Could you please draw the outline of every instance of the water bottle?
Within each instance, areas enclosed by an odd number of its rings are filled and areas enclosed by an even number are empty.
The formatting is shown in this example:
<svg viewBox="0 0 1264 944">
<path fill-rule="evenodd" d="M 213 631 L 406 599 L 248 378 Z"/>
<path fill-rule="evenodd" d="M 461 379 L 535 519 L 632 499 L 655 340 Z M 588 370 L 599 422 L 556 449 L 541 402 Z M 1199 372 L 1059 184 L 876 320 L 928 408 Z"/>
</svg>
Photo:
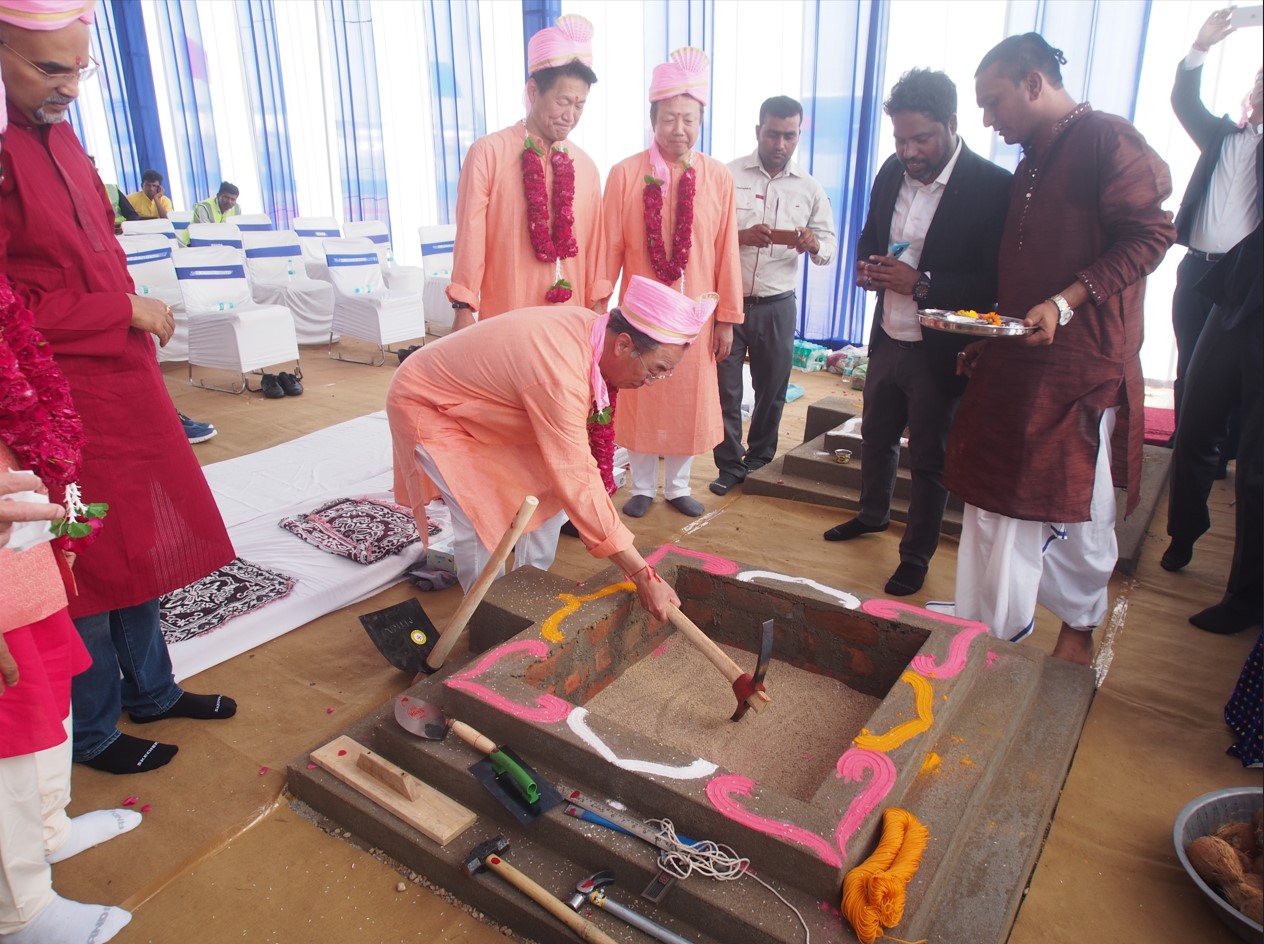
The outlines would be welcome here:
<svg viewBox="0 0 1264 944">
<path fill-rule="evenodd" d="M 287 260 L 287 281 L 292 282 L 295 274 L 294 263 L 292 258 Z"/>
</svg>

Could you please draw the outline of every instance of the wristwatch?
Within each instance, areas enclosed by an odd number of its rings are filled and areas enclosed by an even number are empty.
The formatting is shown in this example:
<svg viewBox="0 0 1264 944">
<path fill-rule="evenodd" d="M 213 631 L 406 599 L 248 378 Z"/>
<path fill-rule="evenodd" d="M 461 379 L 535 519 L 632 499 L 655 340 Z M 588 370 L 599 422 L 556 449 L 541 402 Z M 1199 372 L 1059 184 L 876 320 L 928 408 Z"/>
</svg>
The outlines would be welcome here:
<svg viewBox="0 0 1264 944">
<path fill-rule="evenodd" d="M 1069 323 L 1074 314 L 1074 310 L 1061 294 L 1056 294 L 1047 299 L 1057 307 L 1059 313 L 1058 322 L 1059 326 L 1064 326 Z"/>
<path fill-rule="evenodd" d="M 913 290 L 913 296 L 916 302 L 920 303 L 925 303 L 929 295 L 931 285 L 930 276 L 928 272 L 922 272 L 915 284 Z"/>
</svg>

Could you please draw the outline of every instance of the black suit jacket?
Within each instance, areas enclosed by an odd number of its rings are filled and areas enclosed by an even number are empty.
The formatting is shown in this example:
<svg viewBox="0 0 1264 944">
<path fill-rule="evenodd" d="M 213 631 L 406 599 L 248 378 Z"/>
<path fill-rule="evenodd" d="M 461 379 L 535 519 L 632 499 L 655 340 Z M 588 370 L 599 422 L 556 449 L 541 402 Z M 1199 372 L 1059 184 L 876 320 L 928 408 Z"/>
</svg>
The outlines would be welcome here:
<svg viewBox="0 0 1264 944">
<path fill-rule="evenodd" d="M 998 253 L 1009 202 L 1012 174 L 968 150 L 963 141 L 961 152 L 926 235 L 918 268 L 930 274 L 931 289 L 923 308 L 993 310 L 996 303 Z M 904 173 L 898 158 L 891 156 L 880 169 L 873 184 L 867 218 L 859 240 L 857 258 L 862 261 L 872 255 L 886 255 L 890 247 L 890 229 L 896 201 Z M 960 395 L 967 380 L 956 376 L 956 354 L 974 338 L 925 328 L 922 339 L 937 383 L 946 395 Z M 882 326 L 885 292 L 879 291 L 869 353 L 890 340 Z"/>
<path fill-rule="evenodd" d="M 1206 108 L 1201 99 L 1201 85 L 1202 67 L 1186 71 L 1182 64 L 1178 66 L 1171 98 L 1172 107 L 1179 121 L 1199 148 L 1200 156 L 1190 181 L 1185 191 L 1175 221 L 1177 232 L 1176 243 L 1189 247 L 1190 233 L 1199 208 L 1206 196 L 1216 166 L 1220 156 L 1222 143 L 1228 135 L 1239 132 L 1238 126 L 1226 116 L 1217 118 Z M 1264 207 L 1264 149 L 1257 145 L 1256 156 L 1257 184 L 1257 211 Z"/>
</svg>

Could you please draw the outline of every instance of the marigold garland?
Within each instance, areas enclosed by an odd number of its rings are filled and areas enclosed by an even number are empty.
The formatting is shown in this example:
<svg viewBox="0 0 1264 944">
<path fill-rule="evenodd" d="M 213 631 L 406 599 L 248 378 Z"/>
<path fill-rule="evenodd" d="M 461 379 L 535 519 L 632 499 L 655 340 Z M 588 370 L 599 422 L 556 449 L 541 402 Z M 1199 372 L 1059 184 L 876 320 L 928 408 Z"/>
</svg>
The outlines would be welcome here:
<svg viewBox="0 0 1264 944">
<path fill-rule="evenodd" d="M 526 198 L 528 235 L 537 259 L 543 262 L 552 262 L 555 267 L 555 280 L 546 294 L 546 301 L 556 304 L 569 300 L 572 295 L 572 284 L 561 276 L 561 259 L 575 257 L 579 250 L 574 234 L 574 212 L 575 174 L 573 161 L 563 148 L 555 147 L 548 153 L 553 175 L 553 191 L 551 200 L 552 224 L 550 228 L 550 200 L 544 178 L 543 149 L 527 133 L 521 157 L 524 190 Z"/>
<path fill-rule="evenodd" d="M 643 193 L 644 218 L 648 251 L 654 272 L 663 283 L 672 284 L 680 279 L 688 263 L 691 246 L 694 200 L 696 192 L 696 169 L 687 162 L 680 181 L 677 198 L 677 209 L 672 240 L 672 257 L 668 259 L 662 235 L 663 181 L 651 175 L 646 175 Z"/>
</svg>

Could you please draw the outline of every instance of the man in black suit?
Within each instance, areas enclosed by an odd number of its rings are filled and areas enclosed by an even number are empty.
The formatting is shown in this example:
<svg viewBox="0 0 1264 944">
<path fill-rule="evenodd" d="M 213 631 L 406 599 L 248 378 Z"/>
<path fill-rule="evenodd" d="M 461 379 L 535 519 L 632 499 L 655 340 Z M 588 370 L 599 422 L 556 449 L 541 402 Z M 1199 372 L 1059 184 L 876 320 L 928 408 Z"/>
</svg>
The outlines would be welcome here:
<svg viewBox="0 0 1264 944">
<path fill-rule="evenodd" d="M 1171 103 L 1176 116 L 1201 152 L 1176 217 L 1177 243 L 1189 249 L 1179 266 L 1173 301 L 1173 324 L 1178 350 L 1174 391 L 1175 413 L 1179 423 L 1184 387 L 1191 355 L 1212 307 L 1212 300 L 1196 286 L 1216 262 L 1259 224 L 1264 193 L 1264 154 L 1259 145 L 1261 79 L 1258 71 L 1250 99 L 1252 111 L 1249 121 L 1241 128 L 1226 116 L 1216 117 L 1202 103 L 1200 90 L 1203 66 L 1210 48 L 1232 34 L 1231 7 L 1212 13 L 1201 27 L 1194 44 L 1177 69 Z"/>
<path fill-rule="evenodd" d="M 901 563 L 884 588 L 888 594 L 904 596 L 920 590 L 937 545 L 948 493 L 942 479 L 947 436 L 966 380 L 956 375 L 955 361 L 969 337 L 920 329 L 918 308 L 991 310 L 995 304 L 998 251 L 1008 205 L 1011 174 L 971 152 L 956 134 L 956 85 L 942 72 L 915 69 L 900 77 L 884 107 L 893 124 L 896 152 L 878 171 L 871 193 L 868 215 L 858 246 L 857 284 L 878 294 L 875 321 L 871 334 L 862 419 L 861 494 L 859 515 L 825 532 L 826 541 L 844 541 L 889 528 L 891 499 L 896 481 L 901 437 L 907 425 L 912 483 L 908 522 L 900 546 Z"/>
</svg>

